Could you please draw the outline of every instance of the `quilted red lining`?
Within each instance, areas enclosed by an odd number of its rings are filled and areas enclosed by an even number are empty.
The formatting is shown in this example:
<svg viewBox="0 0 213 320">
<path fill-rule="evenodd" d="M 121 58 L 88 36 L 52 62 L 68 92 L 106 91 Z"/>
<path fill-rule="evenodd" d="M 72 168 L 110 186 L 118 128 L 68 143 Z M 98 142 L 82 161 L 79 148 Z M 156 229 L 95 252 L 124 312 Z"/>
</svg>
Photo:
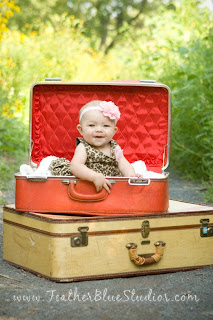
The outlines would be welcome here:
<svg viewBox="0 0 213 320">
<path fill-rule="evenodd" d="M 112 101 L 119 106 L 121 113 L 121 117 L 117 125 L 119 129 L 114 137 L 122 148 L 127 159 L 131 162 L 139 160 L 143 160 L 149 169 L 160 173 L 163 163 L 163 156 L 165 147 L 168 143 L 168 90 L 164 87 L 135 86 L 129 85 L 113 85 L 112 83 L 108 85 L 74 84 L 38 84 L 33 87 L 32 98 L 32 133 L 31 131 L 32 145 L 31 160 L 38 164 L 45 157 L 52 155 L 59 157 L 64 157 L 70 160 L 72 159 L 76 144 L 75 141 L 79 134 L 76 128 L 78 121 L 78 113 L 80 108 L 86 103 L 92 100 L 101 100 Z"/>
</svg>

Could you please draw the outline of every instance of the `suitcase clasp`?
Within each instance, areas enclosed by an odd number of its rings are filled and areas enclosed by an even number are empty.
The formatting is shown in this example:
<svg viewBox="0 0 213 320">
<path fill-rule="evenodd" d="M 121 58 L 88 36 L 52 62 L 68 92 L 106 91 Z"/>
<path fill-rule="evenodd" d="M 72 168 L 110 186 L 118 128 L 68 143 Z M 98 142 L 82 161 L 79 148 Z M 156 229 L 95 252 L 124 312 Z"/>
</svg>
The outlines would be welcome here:
<svg viewBox="0 0 213 320">
<path fill-rule="evenodd" d="M 47 176 L 27 176 L 27 180 L 31 182 L 46 182 L 47 180 Z"/>
<path fill-rule="evenodd" d="M 150 231 L 150 225 L 148 220 L 144 220 L 146 221 L 143 221 L 141 229 L 141 233 L 143 238 L 148 238 Z"/>
<path fill-rule="evenodd" d="M 79 235 L 73 235 L 71 238 L 71 247 L 83 247 L 88 245 L 88 236 L 87 232 L 89 229 L 89 227 L 79 227 L 78 230 L 80 233 Z"/>
<path fill-rule="evenodd" d="M 208 219 L 201 219 L 200 221 L 202 225 L 200 228 L 200 236 L 203 237 L 212 237 L 213 235 L 213 226 L 210 226 L 208 225 L 210 220 Z"/>
<path fill-rule="evenodd" d="M 142 178 L 130 178 L 128 181 L 129 185 L 149 185 L 150 183 L 150 179 Z"/>
</svg>

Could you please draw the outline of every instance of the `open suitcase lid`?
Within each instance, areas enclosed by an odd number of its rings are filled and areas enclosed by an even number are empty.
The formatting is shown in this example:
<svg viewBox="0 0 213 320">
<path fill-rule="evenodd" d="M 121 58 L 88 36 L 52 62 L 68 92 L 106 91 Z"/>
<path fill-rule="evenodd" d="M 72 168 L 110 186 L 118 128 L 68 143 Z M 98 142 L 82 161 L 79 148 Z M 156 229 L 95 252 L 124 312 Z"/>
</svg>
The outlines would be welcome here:
<svg viewBox="0 0 213 320">
<path fill-rule="evenodd" d="M 146 163 L 147 169 L 157 172 L 163 172 L 168 166 L 169 162 L 170 142 L 171 120 L 171 95 L 170 90 L 166 85 L 158 83 L 154 81 L 126 81 L 96 82 L 63 82 L 58 79 L 49 79 L 44 82 L 38 82 L 33 85 L 31 89 L 31 97 L 30 102 L 31 106 L 30 119 L 30 162 L 38 165 L 42 159 L 50 155 L 72 159 L 76 145 L 76 138 L 80 136 L 76 128 L 78 121 L 78 116 L 80 108 L 86 103 L 92 100 L 100 100 L 113 101 L 119 108 L 121 113 L 121 117 L 117 124 L 118 130 L 114 137 L 123 150 L 125 156 L 131 163 L 141 159 Z"/>
</svg>

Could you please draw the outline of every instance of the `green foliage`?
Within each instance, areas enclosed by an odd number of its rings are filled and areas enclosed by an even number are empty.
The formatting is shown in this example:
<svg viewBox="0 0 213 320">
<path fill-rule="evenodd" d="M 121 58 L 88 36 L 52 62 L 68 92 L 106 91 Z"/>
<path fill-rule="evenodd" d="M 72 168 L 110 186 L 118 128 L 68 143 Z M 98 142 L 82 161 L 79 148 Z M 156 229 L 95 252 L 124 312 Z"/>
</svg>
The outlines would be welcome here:
<svg viewBox="0 0 213 320">
<path fill-rule="evenodd" d="M 151 3 L 147 0 L 95 0 L 91 1 L 85 0 L 68 0 L 45 0 L 47 1 L 39 0 L 16 0 L 17 4 L 20 6 L 21 10 L 10 22 L 10 27 L 18 26 L 18 29 L 27 34 L 29 30 L 38 31 L 41 24 L 46 24 L 51 22 L 51 17 L 56 13 L 61 16 L 65 13 L 85 22 L 84 23 L 82 31 L 85 36 L 90 38 L 90 44 L 93 49 L 100 49 L 107 53 L 118 42 L 120 42 L 123 36 L 129 28 L 140 28 L 141 24 L 140 17 L 142 13 L 148 14 L 158 7 L 160 0 L 153 0 Z"/>
<path fill-rule="evenodd" d="M 13 0 L 1 0 L 0 5 L 0 42 L 4 35 L 8 30 L 7 24 L 8 24 L 9 19 L 13 16 L 14 12 L 15 11 L 19 11 L 20 9 L 15 3 Z"/>
<path fill-rule="evenodd" d="M 14 172 L 18 171 L 20 165 L 23 158 L 27 159 L 27 148 L 29 137 L 27 132 L 29 115 L 29 104 L 30 88 L 33 83 L 37 81 L 44 81 L 45 78 L 60 77 L 64 80 L 82 81 L 91 80 L 111 80 L 112 78 L 117 78 L 121 68 L 118 63 L 112 72 L 111 66 L 112 65 L 112 57 L 104 57 L 90 48 L 88 39 L 81 34 L 82 25 L 82 21 L 68 16 L 66 13 L 60 16 L 56 15 L 50 17 L 51 21 L 45 25 L 41 25 L 39 31 L 33 31 L 27 35 L 19 31 L 8 31 L 1 43 L 0 54 L 0 124 L 0 173 L 1 177 L 0 184 L 0 190 L 4 189 L 7 185 L 6 181 L 13 176 Z"/>
<path fill-rule="evenodd" d="M 206 183 L 207 188 L 207 192 L 205 194 L 205 200 L 211 202 L 212 204 L 213 200 L 213 170 L 211 167 L 210 170 L 210 181 L 207 185 Z"/>
<path fill-rule="evenodd" d="M 136 33 L 134 39 L 130 37 L 126 38 L 127 43 L 126 47 L 122 49 L 120 57 L 126 64 L 126 68 L 123 74 L 123 78 L 150 79 L 154 79 L 166 84 L 171 88 L 172 94 L 172 137 L 171 166 L 176 170 L 192 178 L 212 182 L 213 154 L 212 148 L 213 134 L 213 58 L 212 52 L 213 42 L 213 22 L 212 17 L 206 9 L 198 6 L 199 3 L 189 0 L 183 0 L 180 7 L 177 5 L 175 10 L 168 11 L 162 6 L 160 11 L 161 19 L 157 19 L 155 15 L 147 21 L 140 33 Z M 213 199 L 213 193 L 209 196 Z"/>
<path fill-rule="evenodd" d="M 24 157 L 26 158 L 26 153 L 27 153 L 29 137 L 28 134 L 28 126 L 18 117 L 14 115 L 15 109 L 14 107 L 9 108 L 8 98 L 0 86 L 0 102 L 1 100 L 0 109 L 0 169 L 0 177 L 1 175 L 0 183 L 0 187 L 3 182 L 3 177 L 7 179 L 11 174 L 10 166 L 17 170 L 17 162 Z"/>
<path fill-rule="evenodd" d="M 25 162 L 27 157 L 28 143 L 29 139 L 27 126 L 22 123 L 19 119 L 15 118 L 10 118 L 0 115 L 0 124 L 1 122 L 0 131 L 0 178 L 1 176 L 0 183 L 0 204 L 5 202 L 3 195 L 3 192 L 7 190 L 10 186 L 9 181 L 13 179 L 14 173 L 18 171 L 19 166 L 21 165 L 24 160 Z"/>
<path fill-rule="evenodd" d="M 212 49 L 213 36 L 213 29 L 210 29 L 207 39 L 202 39 L 194 42 L 189 48 L 182 48 L 179 52 L 181 62 L 177 65 L 175 69 L 171 69 L 171 74 L 165 79 L 173 90 L 173 123 L 175 130 L 173 130 L 173 147 L 172 151 L 175 167 L 183 172 L 188 173 L 195 178 L 199 177 L 209 181 L 210 177 L 210 170 L 213 166 L 213 155 L 212 151 L 213 131 L 213 93 L 212 88 L 213 84 Z"/>
<path fill-rule="evenodd" d="M 187 20 L 185 15 L 180 16 L 185 23 L 181 25 L 185 27 L 185 34 L 182 34 L 187 37 L 187 42 L 181 42 L 173 52 L 173 60 L 168 63 L 165 67 L 164 73 L 161 79 L 171 87 L 173 95 L 173 124 L 172 165 L 180 171 L 192 177 L 209 181 L 211 178 L 211 169 L 213 166 L 213 154 L 212 150 L 213 132 L 213 93 L 212 89 L 213 83 L 212 51 L 213 39 L 213 25 L 212 20 L 208 21 L 207 16 L 204 11 L 202 17 L 198 14 L 198 10 L 191 4 L 191 14 Z"/>
<path fill-rule="evenodd" d="M 12 119 L 7 117 L 1 116 L 0 119 L 1 123 L 0 134 L 0 154 L 3 155 L 11 157 L 22 155 L 22 152 L 26 152 L 27 151 L 28 143 L 28 131 L 26 127 L 21 121 L 16 118 L 12 118 Z"/>
</svg>

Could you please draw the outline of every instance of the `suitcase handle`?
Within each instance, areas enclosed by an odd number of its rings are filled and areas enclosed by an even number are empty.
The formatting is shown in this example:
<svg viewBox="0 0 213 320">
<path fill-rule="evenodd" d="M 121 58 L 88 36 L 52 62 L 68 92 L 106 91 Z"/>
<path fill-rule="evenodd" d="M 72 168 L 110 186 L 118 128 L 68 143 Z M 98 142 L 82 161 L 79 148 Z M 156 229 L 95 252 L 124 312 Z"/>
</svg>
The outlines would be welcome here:
<svg viewBox="0 0 213 320">
<path fill-rule="evenodd" d="M 146 257 L 146 258 L 141 255 L 139 256 L 137 253 L 137 244 L 133 243 L 129 243 L 125 246 L 128 248 L 129 252 L 129 256 L 130 260 L 134 262 L 135 265 L 141 266 L 149 264 L 153 264 L 158 262 L 162 259 L 164 251 L 164 246 L 165 248 L 166 243 L 162 241 L 157 241 L 154 245 L 156 246 L 156 250 L 155 254 L 151 255 L 150 257 Z"/>
<path fill-rule="evenodd" d="M 101 201 L 105 199 L 108 195 L 108 193 L 105 188 L 101 188 L 103 189 L 99 192 L 96 192 L 94 185 L 90 182 L 81 180 L 82 191 L 81 192 L 77 191 L 76 184 L 78 183 L 75 181 L 70 181 L 68 188 L 68 194 L 69 196 L 72 200 L 90 202 Z M 92 192 L 91 193 L 87 193 L 88 191 L 86 190 L 92 190 Z"/>
</svg>

